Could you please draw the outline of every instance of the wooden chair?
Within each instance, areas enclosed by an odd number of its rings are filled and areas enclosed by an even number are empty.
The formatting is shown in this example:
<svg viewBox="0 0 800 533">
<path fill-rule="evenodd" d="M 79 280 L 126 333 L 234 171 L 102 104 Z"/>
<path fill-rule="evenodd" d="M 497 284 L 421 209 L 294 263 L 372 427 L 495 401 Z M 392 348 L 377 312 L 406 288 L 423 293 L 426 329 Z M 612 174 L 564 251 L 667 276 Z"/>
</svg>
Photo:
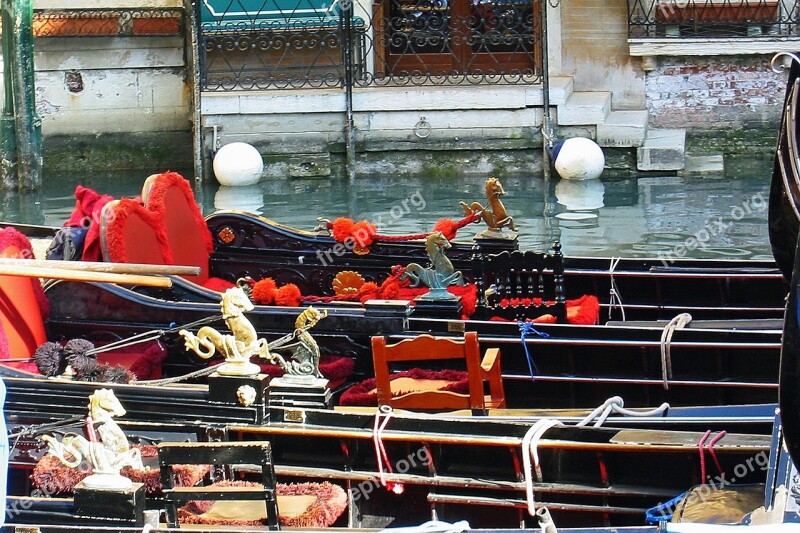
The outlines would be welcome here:
<svg viewBox="0 0 800 533">
<path fill-rule="evenodd" d="M 566 322 L 563 257 L 560 243 L 556 242 L 550 255 L 531 251 L 506 251 L 496 254 L 488 254 L 474 253 L 472 260 L 472 267 L 477 290 L 476 311 L 472 317 L 484 320 L 497 317 L 513 320 L 533 319 L 546 314 L 554 315 L 557 322 Z"/>
<path fill-rule="evenodd" d="M 383 336 L 372 337 L 372 348 L 378 404 L 410 409 L 463 409 L 468 408 L 476 412 L 485 412 L 487 408 L 502 408 L 506 405 L 500 366 L 500 352 L 498 348 L 489 348 L 481 362 L 477 332 L 466 332 L 463 341 L 442 337 L 435 337 L 425 334 L 390 345 Z M 421 386 L 419 390 L 397 393 L 392 392 L 390 373 L 390 364 L 401 362 L 430 362 L 442 360 L 461 360 L 465 361 L 469 385 L 469 395 L 443 390 L 438 390 Z M 484 384 L 488 383 L 489 395 L 485 395 Z"/>
<path fill-rule="evenodd" d="M 252 500 L 265 502 L 267 522 L 270 529 L 279 529 L 276 491 L 276 481 L 270 443 L 259 441 L 247 442 L 173 443 L 158 445 L 160 473 L 166 507 L 168 527 L 173 528 L 178 527 L 177 504 L 193 500 L 224 500 L 231 501 Z M 171 466 L 177 464 L 194 464 L 220 466 L 239 465 L 259 465 L 261 469 L 261 486 L 230 486 L 222 487 L 208 486 L 176 487 Z"/>
</svg>

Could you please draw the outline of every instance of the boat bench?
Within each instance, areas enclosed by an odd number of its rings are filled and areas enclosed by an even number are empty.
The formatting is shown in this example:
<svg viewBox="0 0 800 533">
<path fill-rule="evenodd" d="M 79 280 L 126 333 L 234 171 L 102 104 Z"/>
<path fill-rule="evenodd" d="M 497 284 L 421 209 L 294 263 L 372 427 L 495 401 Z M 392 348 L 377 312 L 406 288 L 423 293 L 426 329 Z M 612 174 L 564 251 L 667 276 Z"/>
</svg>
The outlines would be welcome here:
<svg viewBox="0 0 800 533">
<path fill-rule="evenodd" d="M 268 529 L 279 529 L 276 490 L 276 480 L 270 443 L 266 441 L 244 442 L 165 443 L 158 446 L 159 464 L 168 524 L 170 528 L 178 528 L 178 519 L 177 504 L 195 500 L 219 500 L 238 501 L 242 500 L 265 501 Z M 258 465 L 261 470 L 260 487 L 246 486 L 205 486 L 177 487 L 170 467 L 177 464 L 207 465 L 229 467 L 233 465 Z"/>
<path fill-rule="evenodd" d="M 564 285 L 564 266 L 560 242 L 554 242 L 551 253 L 540 253 L 532 251 L 506 251 L 496 254 L 483 254 L 478 251 L 472 257 L 472 270 L 477 288 L 476 309 L 473 318 L 485 320 L 497 317 L 512 320 L 534 319 L 546 314 L 552 315 L 556 322 L 566 322 L 566 305 Z"/>
</svg>

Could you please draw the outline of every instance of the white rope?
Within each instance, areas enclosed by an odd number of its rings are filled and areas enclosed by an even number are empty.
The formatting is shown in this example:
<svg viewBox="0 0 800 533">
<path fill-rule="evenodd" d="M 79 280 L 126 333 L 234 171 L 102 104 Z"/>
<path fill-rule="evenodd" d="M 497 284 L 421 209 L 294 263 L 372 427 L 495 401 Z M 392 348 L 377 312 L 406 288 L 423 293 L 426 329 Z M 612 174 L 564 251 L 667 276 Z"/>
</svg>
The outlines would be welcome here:
<svg viewBox="0 0 800 533">
<path fill-rule="evenodd" d="M 612 311 L 617 307 L 620 309 L 623 321 L 626 321 L 626 316 L 622 301 L 617 286 L 614 276 L 614 272 L 621 258 L 619 257 L 611 257 L 609 272 L 610 279 L 609 302 L 609 306 L 608 317 L 610 321 L 612 318 Z"/>
<path fill-rule="evenodd" d="M 593 420 L 598 419 L 592 427 L 600 427 L 612 412 L 620 414 L 624 416 L 645 417 L 660 415 L 667 411 L 670 407 L 668 403 L 662 403 L 659 407 L 646 411 L 633 410 L 624 408 L 624 401 L 620 396 L 615 396 L 609 398 L 601 405 L 596 408 L 581 421 L 576 424 L 577 427 L 587 426 Z"/>
<path fill-rule="evenodd" d="M 681 313 L 669 321 L 662 332 L 660 342 L 660 346 L 662 369 L 662 374 L 663 386 L 665 390 L 669 390 L 669 381 L 672 377 L 671 348 L 671 340 L 675 330 L 682 329 L 691 322 L 692 316 L 688 313 Z"/>
<path fill-rule="evenodd" d="M 453 523 L 444 522 L 444 521 L 433 520 L 424 523 L 418 526 L 391 528 L 382 529 L 381 532 L 398 533 L 462 533 L 471 529 L 469 523 L 464 520 Z"/>
<path fill-rule="evenodd" d="M 554 419 L 544 418 L 539 420 L 528 430 L 523 438 L 522 445 L 523 469 L 523 474 L 525 478 L 526 498 L 527 508 L 530 515 L 535 517 L 536 511 L 533 486 L 533 477 L 535 472 L 537 482 L 542 482 L 542 473 L 539 461 L 538 448 L 539 441 L 543 436 L 546 431 L 556 426 L 564 426 L 561 422 Z"/>
</svg>

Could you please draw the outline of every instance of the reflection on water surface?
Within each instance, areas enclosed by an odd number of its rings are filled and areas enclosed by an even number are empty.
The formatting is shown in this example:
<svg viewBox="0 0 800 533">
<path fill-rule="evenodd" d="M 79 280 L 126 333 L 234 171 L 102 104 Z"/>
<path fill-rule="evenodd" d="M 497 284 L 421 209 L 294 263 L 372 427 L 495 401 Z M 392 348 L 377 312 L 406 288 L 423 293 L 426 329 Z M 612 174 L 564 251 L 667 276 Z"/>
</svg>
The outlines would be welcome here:
<svg viewBox="0 0 800 533">
<path fill-rule="evenodd" d="M 765 161 L 762 169 L 752 171 L 757 176 L 735 179 L 656 177 L 594 180 L 581 183 L 552 180 L 547 185 L 540 177 L 520 178 L 500 178 L 507 192 L 502 201 L 519 226 L 522 248 L 544 249 L 557 238 L 568 255 L 645 257 L 682 253 L 697 258 L 771 258 L 766 223 L 770 162 Z M 381 234 L 408 234 L 429 231 L 440 218 L 459 219 L 464 215 L 458 201 L 486 203 L 483 178 L 404 178 L 399 180 L 360 177 L 352 187 L 339 180 L 302 180 L 268 181 L 242 188 L 219 187 L 216 183 L 206 183 L 195 191 L 206 215 L 218 209 L 238 209 L 256 212 L 281 223 L 309 230 L 317 224 L 317 217 L 366 219 L 377 225 Z M 146 176 L 123 174 L 67 176 L 45 176 L 45 191 L 28 195 L 6 194 L 0 206 L 0 220 L 56 225 L 65 221 L 74 204 L 73 191 L 78 182 L 114 196 L 136 196 Z M 462 239 L 481 228 L 473 225 L 460 231 Z"/>
</svg>

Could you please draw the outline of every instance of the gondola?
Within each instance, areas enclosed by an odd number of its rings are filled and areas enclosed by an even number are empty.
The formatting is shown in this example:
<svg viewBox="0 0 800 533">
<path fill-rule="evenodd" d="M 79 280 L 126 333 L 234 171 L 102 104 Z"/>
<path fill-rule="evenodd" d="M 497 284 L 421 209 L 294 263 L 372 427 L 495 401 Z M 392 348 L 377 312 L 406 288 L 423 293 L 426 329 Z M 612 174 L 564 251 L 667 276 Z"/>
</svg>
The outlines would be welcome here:
<svg viewBox="0 0 800 533">
<path fill-rule="evenodd" d="M 565 249 L 564 270 L 567 299 L 576 298 L 588 293 L 600 297 L 604 318 L 620 320 L 642 320 L 669 319 L 682 312 L 689 312 L 698 319 L 753 318 L 774 318 L 782 316 L 786 285 L 773 261 L 757 260 L 744 261 L 738 260 L 595 258 L 573 257 Z M 426 260 L 422 241 L 375 241 L 367 254 L 359 254 L 345 247 L 331 236 L 327 229 L 311 232 L 285 226 L 263 217 L 243 212 L 219 211 L 208 216 L 206 220 L 214 239 L 214 250 L 210 257 L 210 268 L 213 275 L 232 281 L 244 275 L 260 278 L 269 276 L 283 283 L 296 283 L 304 294 L 332 294 L 332 280 L 341 270 L 355 270 L 368 279 L 382 281 L 394 265 Z M 476 252 L 490 254 L 519 248 L 515 239 L 478 237 L 470 241 L 454 241 L 448 254 L 457 270 L 470 277 L 472 259 Z M 458 235 L 469 232 L 473 226 L 466 226 Z"/>
<path fill-rule="evenodd" d="M 547 506 L 558 525 L 641 525 L 647 509 L 710 477 L 731 475 L 740 463 L 752 465 L 739 482 L 764 482 L 770 435 L 725 433 L 704 416 L 694 421 L 698 431 L 665 430 L 656 416 L 641 423 L 650 430 L 606 422 L 623 429 L 576 427 L 545 416 L 509 418 L 417 414 L 400 412 L 316 409 L 268 406 L 261 399 L 248 407 L 210 399 L 214 384 L 186 386 L 111 385 L 127 412 L 120 424 L 131 439 L 182 440 L 269 441 L 277 479 L 287 482 L 330 480 L 348 490 L 350 512 L 336 523 L 352 527 L 411 526 L 436 516 L 442 520 L 468 520 L 473 527 L 511 527 L 534 520 L 528 513 L 526 479 L 532 483 L 536 507 Z M 30 470 L 43 454 L 43 445 L 35 436 L 49 430 L 74 431 L 86 410 L 86 397 L 103 385 L 80 382 L 46 382 L 32 386 L 22 378 L 7 378 L 8 399 L 5 407 L 13 444 L 9 496 L 24 496 L 29 490 Z M 14 518 L 19 522 L 48 523 L 71 506 L 69 500 L 38 499 Z M 526 470 L 526 456 L 533 435 L 539 462 L 539 473 Z M 689 418 L 678 412 L 670 414 L 674 422 Z M 71 523 L 93 524 L 92 520 L 72 518 Z M 375 441 L 380 443 L 382 459 L 376 455 Z"/>
<path fill-rule="evenodd" d="M 664 298 L 654 305 L 640 306 L 639 311 L 666 313 L 701 311 L 701 316 L 680 316 L 681 321 L 633 321 L 638 308 L 626 297 L 627 321 L 607 321 L 601 326 L 564 323 L 536 325 L 523 336 L 515 319 L 505 323 L 496 322 L 493 315 L 508 311 L 489 304 L 483 293 L 491 286 L 484 276 L 495 258 L 543 259 L 550 270 L 542 272 L 542 282 L 561 306 L 570 293 L 572 280 L 591 279 L 595 274 L 570 276 L 558 249 L 549 255 L 497 250 L 515 246 L 515 240 L 494 238 L 467 245 L 454 244 L 448 251 L 454 265 L 465 265 L 464 277 L 483 284 L 475 292 L 481 320 L 466 320 L 452 309 L 443 311 L 434 303 L 426 307 L 399 301 L 368 301 L 364 307 L 353 301 L 313 301 L 329 310 L 328 318 L 318 326 L 315 334 L 328 354 L 345 355 L 356 360 L 352 382 L 369 377 L 373 369 L 368 339 L 376 334 L 398 338 L 424 333 L 459 336 L 465 331 L 476 331 L 484 346 L 502 348 L 503 370 L 515 407 L 586 407 L 621 392 L 632 405 L 651 405 L 667 401 L 674 405 L 694 405 L 774 402 L 777 385 L 777 355 L 780 339 L 780 323 L 748 305 L 704 308 L 677 303 L 666 304 Z M 342 269 L 365 267 L 363 277 L 379 281 L 391 262 L 425 262 L 425 247 L 419 243 L 371 243 L 370 254 L 342 254 L 345 262 L 323 270 L 313 263 L 319 252 L 338 243 L 332 237 L 300 233 L 245 214 L 220 214 L 203 221 L 184 179 L 172 173 L 149 178 L 151 192 L 157 179 L 184 191 L 180 222 L 191 221 L 177 230 L 179 246 L 192 247 L 207 264 L 206 281 L 213 277 L 227 283 L 246 274 L 257 280 L 268 274 L 279 284 L 295 283 L 303 295 L 311 284 L 323 285 Z M 170 324 L 189 324 L 216 313 L 220 294 L 193 282 L 176 279 L 170 289 L 139 287 L 127 289 L 111 285 L 57 282 L 46 288 L 52 302 L 49 331 L 52 338 L 71 337 L 104 331 L 122 337 L 150 329 L 170 329 Z M 612 275 L 647 289 L 649 278 L 653 292 L 669 289 L 661 281 L 699 279 L 701 284 L 712 283 L 730 302 L 735 286 L 743 298 L 751 276 L 756 276 L 759 291 L 747 290 L 748 299 L 755 292 L 766 295 L 770 292 L 762 282 L 782 286 L 779 274 L 751 267 L 696 275 L 701 266 L 689 273 L 662 272 L 653 265 L 640 277 L 632 266 L 605 278 L 618 296 L 622 291 Z M 266 337 L 290 330 L 296 313 L 292 308 L 257 305 L 252 316 L 257 329 Z M 134 231 L 131 249 L 119 254 L 123 260 L 138 252 L 148 254 L 159 245 L 156 233 L 149 240 Z M 183 373 L 190 364 L 173 335 L 169 373 Z M 227 271 L 213 258 L 225 249 Z M 717 320 L 750 310 L 746 319 Z M 518 284 L 531 285 L 530 279 L 504 285 L 513 293 Z M 128 212 L 138 213 L 139 206 L 121 202 Z M 207 242 L 199 237 L 206 225 L 211 229 Z M 539 315 L 552 310 L 546 305 L 533 309 Z M 511 271 L 502 267 L 498 274 L 501 278 Z M 716 320 L 702 321 L 703 312 Z"/>
<path fill-rule="evenodd" d="M 769 220 L 770 238 L 774 254 L 781 269 L 791 281 L 785 315 L 783 341 L 780 364 L 780 404 L 783 412 L 793 414 L 784 418 L 783 425 L 790 454 L 796 465 L 800 460 L 800 419 L 797 415 L 800 402 L 800 360 L 797 353 L 800 348 L 800 317 L 798 313 L 798 291 L 800 287 L 800 267 L 798 241 L 798 207 L 800 203 L 800 170 L 797 165 L 800 152 L 798 141 L 798 101 L 800 97 L 800 62 L 795 54 L 780 54 L 773 60 L 787 55 L 791 63 L 784 107 L 771 184 Z"/>
</svg>

